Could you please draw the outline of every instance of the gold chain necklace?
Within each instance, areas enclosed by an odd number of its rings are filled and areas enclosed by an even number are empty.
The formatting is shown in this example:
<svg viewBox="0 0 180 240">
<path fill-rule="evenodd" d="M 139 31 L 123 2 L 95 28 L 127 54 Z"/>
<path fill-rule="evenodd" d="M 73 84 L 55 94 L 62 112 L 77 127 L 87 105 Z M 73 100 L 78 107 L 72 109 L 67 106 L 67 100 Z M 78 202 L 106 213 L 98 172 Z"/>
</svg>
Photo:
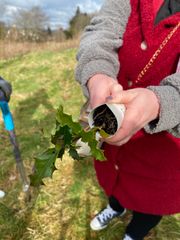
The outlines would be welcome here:
<svg viewBox="0 0 180 240">
<path fill-rule="evenodd" d="M 149 61 L 141 71 L 138 76 L 136 80 L 135 79 L 135 83 L 139 83 L 142 79 L 143 77 L 147 72 L 157 58 L 161 52 L 162 50 L 166 45 L 178 29 L 180 26 L 180 22 L 178 22 L 178 23 L 166 37 L 160 45 L 158 49 L 155 52 Z"/>
</svg>

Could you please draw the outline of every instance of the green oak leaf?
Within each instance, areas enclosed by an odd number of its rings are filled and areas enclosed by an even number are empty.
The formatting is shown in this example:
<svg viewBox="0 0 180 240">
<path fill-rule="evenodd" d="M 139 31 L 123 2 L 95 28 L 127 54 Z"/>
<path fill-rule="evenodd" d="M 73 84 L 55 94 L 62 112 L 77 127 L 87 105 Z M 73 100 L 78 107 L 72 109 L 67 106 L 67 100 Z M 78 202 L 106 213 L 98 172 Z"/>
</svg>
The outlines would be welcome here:
<svg viewBox="0 0 180 240">
<path fill-rule="evenodd" d="M 42 179 L 48 177 L 52 177 L 53 172 L 56 170 L 55 163 L 56 159 L 58 156 L 59 152 L 54 148 L 49 148 L 38 157 L 35 160 L 34 172 L 31 176 L 30 174 L 30 181 L 32 186 L 38 186 L 42 184 L 43 184 Z"/>
<path fill-rule="evenodd" d="M 98 160 L 102 161 L 106 159 L 104 155 L 103 150 L 98 147 L 99 142 L 96 140 L 96 136 L 97 130 L 94 128 L 92 129 L 87 132 L 83 132 L 81 138 L 83 142 L 87 142 L 91 150 L 91 155 Z"/>
<path fill-rule="evenodd" d="M 81 160 L 86 158 L 79 156 L 78 152 L 78 148 L 76 145 L 77 140 L 80 139 L 84 142 L 88 144 L 91 150 L 91 156 L 98 160 L 102 161 L 106 159 L 105 158 L 103 150 L 99 148 L 99 143 L 96 139 L 97 132 L 101 133 L 103 138 L 107 137 L 107 135 L 102 129 L 94 128 L 90 129 L 87 131 L 84 130 L 79 122 L 73 121 L 72 116 L 67 114 L 63 112 L 63 108 L 64 107 L 60 106 L 57 111 L 56 118 L 56 124 L 55 128 L 51 137 L 51 143 L 55 146 L 52 148 L 48 148 L 45 152 L 35 159 L 35 171 L 30 177 L 30 181 L 32 186 L 38 186 L 43 184 L 43 178 L 52 177 L 53 172 L 56 170 L 55 163 L 56 159 L 58 158 L 62 159 L 65 152 L 67 151 L 71 157 L 75 160 Z"/>
<path fill-rule="evenodd" d="M 100 129 L 98 130 L 97 130 L 102 138 L 104 138 L 104 139 L 109 137 L 110 135 L 103 130 L 104 129 Z"/>
<path fill-rule="evenodd" d="M 62 126 L 58 126 L 58 130 L 56 132 L 51 138 L 51 142 L 56 145 L 59 143 L 59 145 L 61 145 L 63 147 L 67 145 L 70 145 L 72 140 L 72 132 L 70 127 L 66 125 Z"/>
<path fill-rule="evenodd" d="M 69 115 L 64 113 L 63 111 L 63 107 L 61 106 L 60 105 L 57 111 L 56 118 L 56 119 L 60 124 L 62 126 L 66 125 L 71 129 L 74 134 L 77 134 L 81 132 L 83 128 L 82 127 L 79 123 L 80 122 L 75 122 L 72 120 L 72 116 Z"/>
<path fill-rule="evenodd" d="M 92 138 L 89 142 L 88 140 L 88 144 L 91 150 L 91 155 L 97 160 L 103 161 L 107 159 L 105 158 L 103 150 L 99 148 L 101 147 L 98 146 L 98 142 L 94 139 L 92 141 Z"/>
<path fill-rule="evenodd" d="M 80 157 L 75 147 L 71 146 L 68 152 L 71 157 L 75 160 L 81 160 L 85 158 L 81 157 Z"/>
</svg>

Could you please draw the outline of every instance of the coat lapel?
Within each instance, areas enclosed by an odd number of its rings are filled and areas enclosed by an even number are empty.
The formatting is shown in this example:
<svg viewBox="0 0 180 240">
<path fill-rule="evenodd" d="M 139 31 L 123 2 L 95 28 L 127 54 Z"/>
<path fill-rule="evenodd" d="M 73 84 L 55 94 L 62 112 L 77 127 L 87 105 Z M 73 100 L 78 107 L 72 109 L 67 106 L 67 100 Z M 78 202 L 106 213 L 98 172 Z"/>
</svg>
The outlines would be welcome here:
<svg viewBox="0 0 180 240">
<path fill-rule="evenodd" d="M 163 28 L 168 28 L 170 32 L 172 28 L 180 22 L 180 12 L 178 12 L 172 15 L 161 21 L 156 25 L 154 24 L 155 18 L 154 14 L 153 13 L 153 0 L 139 0 L 140 2 L 140 12 L 142 32 L 144 39 L 147 43 L 148 44 L 150 44 L 151 41 L 156 41 L 158 34 L 162 32 L 165 29 Z"/>
</svg>

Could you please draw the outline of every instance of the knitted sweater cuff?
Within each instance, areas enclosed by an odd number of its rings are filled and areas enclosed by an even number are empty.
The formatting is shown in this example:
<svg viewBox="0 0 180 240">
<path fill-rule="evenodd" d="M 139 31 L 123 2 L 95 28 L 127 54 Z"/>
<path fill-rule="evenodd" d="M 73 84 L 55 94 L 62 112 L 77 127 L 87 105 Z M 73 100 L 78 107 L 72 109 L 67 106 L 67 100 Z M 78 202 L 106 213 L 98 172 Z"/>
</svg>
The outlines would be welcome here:
<svg viewBox="0 0 180 240">
<path fill-rule="evenodd" d="M 89 62 L 83 67 L 83 71 L 79 71 L 78 67 L 76 70 L 76 78 L 78 82 L 80 82 L 84 94 L 88 99 L 89 97 L 89 92 L 87 86 L 87 84 L 88 80 L 96 74 L 104 74 L 115 79 L 117 74 L 115 72 L 114 66 L 109 61 L 101 59 L 97 59 L 99 60 L 93 60 Z M 79 76 L 78 73 L 81 73 Z M 79 80 L 80 78 L 81 80 L 81 81 Z M 80 65 L 79 67 L 81 67 Z"/>
<path fill-rule="evenodd" d="M 179 93 L 174 87 L 170 86 L 150 86 L 147 88 L 151 90 L 155 93 L 159 100 L 160 104 L 160 111 L 159 118 L 151 122 L 147 125 L 144 128 L 146 132 L 151 134 L 161 132 L 161 131 L 173 129 L 175 127 L 179 124 L 180 114 L 180 102 Z"/>
</svg>

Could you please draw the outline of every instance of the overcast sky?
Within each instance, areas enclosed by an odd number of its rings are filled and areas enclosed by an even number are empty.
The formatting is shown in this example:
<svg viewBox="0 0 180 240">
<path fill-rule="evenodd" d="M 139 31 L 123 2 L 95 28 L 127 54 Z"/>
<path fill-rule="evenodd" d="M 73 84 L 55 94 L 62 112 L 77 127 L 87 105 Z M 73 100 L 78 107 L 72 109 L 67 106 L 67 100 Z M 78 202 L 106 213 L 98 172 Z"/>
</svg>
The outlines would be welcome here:
<svg viewBox="0 0 180 240">
<path fill-rule="evenodd" d="M 3 15 L 3 19 L 0 15 L 2 21 L 2 19 L 8 21 L 10 24 L 12 14 L 18 10 L 16 9 L 28 9 L 34 6 L 40 6 L 46 13 L 49 16 L 52 28 L 56 27 L 61 26 L 65 28 L 68 26 L 68 22 L 69 20 L 74 14 L 76 10 L 77 6 L 79 6 L 82 12 L 86 12 L 88 13 L 92 12 L 97 11 L 99 10 L 103 2 L 103 0 L 0 0 L 0 8 L 3 2 L 6 6 L 6 10 Z"/>
</svg>

